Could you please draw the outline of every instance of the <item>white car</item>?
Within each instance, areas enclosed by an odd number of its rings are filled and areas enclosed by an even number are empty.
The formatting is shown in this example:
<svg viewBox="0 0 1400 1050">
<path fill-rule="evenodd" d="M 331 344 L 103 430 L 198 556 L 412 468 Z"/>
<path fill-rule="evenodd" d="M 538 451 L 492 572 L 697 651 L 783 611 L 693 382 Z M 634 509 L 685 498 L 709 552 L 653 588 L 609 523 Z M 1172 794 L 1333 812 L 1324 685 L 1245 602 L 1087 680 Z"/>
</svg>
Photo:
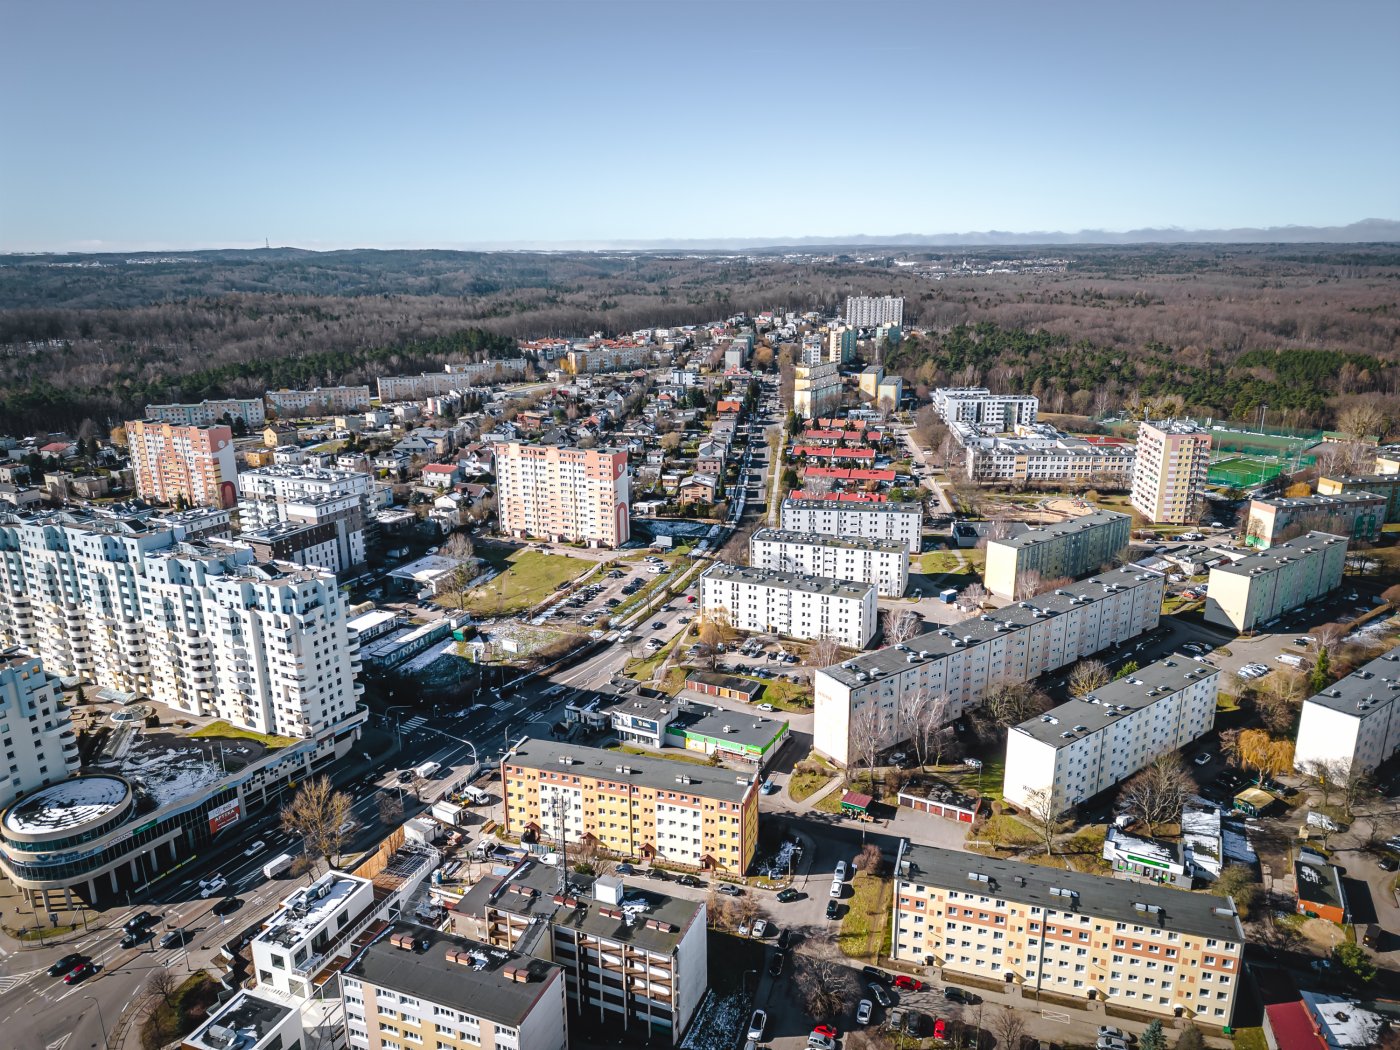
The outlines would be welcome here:
<svg viewBox="0 0 1400 1050">
<path fill-rule="evenodd" d="M 760 938 L 764 936 L 768 928 L 768 924 L 766 919 L 760 918 L 755 922 L 751 935 L 755 938 Z"/>
<path fill-rule="evenodd" d="M 866 1025 L 870 1022 L 873 1010 L 873 1005 L 871 1001 L 867 999 L 863 999 L 859 1002 L 855 1017 L 856 1023 L 862 1025 Z"/>
<path fill-rule="evenodd" d="M 737 931 L 739 936 L 746 937 L 750 935 L 750 926 L 748 922 L 744 921 L 739 926 Z"/>
<path fill-rule="evenodd" d="M 1132 1038 L 1123 1030 L 1114 1026 L 1105 1025 L 1099 1027 L 1097 1034 L 1098 1038 L 1112 1038 L 1124 1041 L 1128 1041 Z"/>
<path fill-rule="evenodd" d="M 1203 752 L 1196 755 L 1192 762 L 1199 766 L 1203 766 L 1207 764 L 1211 761 L 1212 757 L 1209 752 Z"/>
<path fill-rule="evenodd" d="M 248 848 L 243 851 L 244 857 L 252 857 L 266 849 L 266 843 L 262 840 L 257 840 L 250 844 Z"/>
<path fill-rule="evenodd" d="M 747 1038 L 752 1040 L 759 1041 L 763 1039 L 763 1034 L 766 1027 L 767 1016 L 765 1011 L 761 1009 L 756 1009 L 752 1014 L 748 1031 Z"/>
<path fill-rule="evenodd" d="M 847 866 L 845 861 L 839 861 L 836 866 L 834 871 L 833 878 L 836 880 L 843 880 L 847 871 Z"/>
<path fill-rule="evenodd" d="M 756 706 L 758 710 L 766 712 L 772 712 L 776 710 L 773 705 L 769 703 L 762 703 Z"/>
<path fill-rule="evenodd" d="M 337 832 L 342 835 L 346 835 L 354 831 L 357 826 L 355 821 L 347 819 L 338 826 Z"/>
<path fill-rule="evenodd" d="M 227 879 L 221 875 L 217 875 L 206 882 L 201 882 L 200 887 L 200 896 L 203 898 L 208 898 L 223 891 L 228 885 Z"/>
</svg>

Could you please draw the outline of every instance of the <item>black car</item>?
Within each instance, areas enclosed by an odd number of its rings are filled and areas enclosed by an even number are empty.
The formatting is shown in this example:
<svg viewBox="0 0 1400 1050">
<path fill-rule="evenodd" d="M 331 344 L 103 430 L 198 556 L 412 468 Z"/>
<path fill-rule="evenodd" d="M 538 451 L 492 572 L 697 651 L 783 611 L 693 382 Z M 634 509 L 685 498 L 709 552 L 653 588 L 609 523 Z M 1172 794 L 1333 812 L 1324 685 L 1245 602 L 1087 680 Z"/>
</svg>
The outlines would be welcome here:
<svg viewBox="0 0 1400 1050">
<path fill-rule="evenodd" d="M 229 896 L 220 900 L 212 909 L 213 914 L 220 916 L 226 916 L 235 912 L 242 906 L 242 900 L 236 896 Z"/>
<path fill-rule="evenodd" d="M 1388 855 L 1383 855 L 1378 859 L 1378 864 L 1381 869 L 1388 872 L 1396 871 L 1400 866 L 1395 857 Z"/>
<path fill-rule="evenodd" d="M 704 882 L 695 876 L 687 874 L 682 874 L 675 879 L 679 885 L 690 887 L 704 887 Z"/>
<path fill-rule="evenodd" d="M 955 987 L 946 987 L 944 990 L 944 997 L 947 1001 L 961 1003 L 969 1005 L 975 1005 L 980 1001 L 980 997 L 974 994 Z"/>
<path fill-rule="evenodd" d="M 669 876 L 664 870 L 652 867 L 647 869 L 643 872 L 647 877 L 663 881 L 669 881 Z"/>
<path fill-rule="evenodd" d="M 781 950 L 787 950 L 791 942 L 791 930 L 784 928 L 778 933 L 776 941 L 777 947 Z"/>
<path fill-rule="evenodd" d="M 862 968 L 863 974 L 885 984 L 890 984 L 895 980 L 893 975 L 874 966 L 867 965 Z"/>
<path fill-rule="evenodd" d="M 131 918 L 123 925 L 123 929 L 128 932 L 133 932 L 144 929 L 155 924 L 158 920 L 156 916 L 148 911 L 144 911 Z"/>
<path fill-rule="evenodd" d="M 784 967 L 787 953 L 783 950 L 779 950 L 774 953 L 768 969 L 770 977 L 777 978 L 781 975 Z"/>
<path fill-rule="evenodd" d="M 635 874 L 635 868 L 629 863 L 624 862 L 617 865 L 615 868 L 616 874 L 627 875 L 631 875 Z"/>
<path fill-rule="evenodd" d="M 893 997 L 882 983 L 871 981 L 867 984 L 872 997 L 881 1007 L 889 1007 L 893 1001 Z"/>
<path fill-rule="evenodd" d="M 826 917 L 830 919 L 838 918 L 840 907 L 839 901 L 832 899 L 828 901 L 826 909 Z"/>
<path fill-rule="evenodd" d="M 168 932 L 160 939 L 159 946 L 164 949 L 182 946 L 187 942 L 189 936 L 183 928 L 178 928 Z"/>
<path fill-rule="evenodd" d="M 803 896 L 802 893 L 792 888 L 785 888 L 776 894 L 776 899 L 782 903 L 789 903 L 798 900 Z"/>
<path fill-rule="evenodd" d="M 82 964 L 90 961 L 90 957 L 80 953 L 71 953 L 58 960 L 47 969 L 49 976 L 63 976 Z"/>
<path fill-rule="evenodd" d="M 142 928 L 124 933 L 119 943 L 121 948 L 130 948 L 135 947 L 143 943 L 152 936 L 152 931 L 148 928 Z"/>
</svg>

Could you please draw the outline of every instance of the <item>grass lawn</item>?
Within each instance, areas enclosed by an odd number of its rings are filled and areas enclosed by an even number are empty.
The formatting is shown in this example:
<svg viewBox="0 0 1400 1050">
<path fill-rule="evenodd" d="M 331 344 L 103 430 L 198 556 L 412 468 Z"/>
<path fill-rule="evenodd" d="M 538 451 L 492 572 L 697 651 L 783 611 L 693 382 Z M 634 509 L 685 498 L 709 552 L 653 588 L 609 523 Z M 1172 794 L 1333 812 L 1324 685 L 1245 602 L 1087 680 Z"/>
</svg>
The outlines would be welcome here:
<svg viewBox="0 0 1400 1050">
<path fill-rule="evenodd" d="M 1002 814 L 989 816 L 982 831 L 975 835 L 977 841 L 994 845 L 998 848 L 1028 846 L 1033 845 L 1040 840 L 1035 831 L 1010 814 Z M 973 832 L 969 831 L 969 839 L 973 836 Z"/>
<path fill-rule="evenodd" d="M 287 747 L 297 742 L 294 738 L 259 733 L 255 731 L 236 727 L 224 721 L 216 721 L 190 734 L 195 737 L 246 739 L 255 741 L 271 749 Z"/>
<path fill-rule="evenodd" d="M 841 813 L 841 802 L 846 789 L 838 788 L 833 790 L 817 802 L 813 808 L 822 812 Z"/>
<path fill-rule="evenodd" d="M 931 772 L 948 782 L 958 790 L 966 794 L 978 795 L 992 801 L 1001 800 L 1004 777 L 1005 752 L 977 755 L 983 763 L 979 778 L 979 770 L 960 764 L 930 767 Z"/>
<path fill-rule="evenodd" d="M 1262 1028 L 1255 1027 L 1251 1028 L 1235 1029 L 1234 1034 L 1234 1045 L 1237 1050 L 1267 1050 L 1267 1041 Z"/>
<path fill-rule="evenodd" d="M 477 616 L 511 615 L 537 606 L 557 590 L 560 584 L 573 581 L 594 566 L 594 561 L 531 550 L 516 550 L 502 559 L 485 556 L 495 565 L 505 567 L 502 572 L 486 584 L 473 590 L 468 596 L 467 610 Z"/>
<path fill-rule="evenodd" d="M 623 673 L 640 681 L 650 681 L 655 671 L 674 649 L 679 642 L 686 637 L 687 629 L 662 647 L 656 653 L 640 658 L 629 659 L 624 666 Z"/>
<path fill-rule="evenodd" d="M 851 883 L 853 893 L 842 921 L 837 944 L 847 957 L 872 961 L 876 960 L 890 917 L 892 883 L 890 879 L 873 876 L 865 872 L 857 872 Z"/>
<path fill-rule="evenodd" d="M 957 573 L 966 574 L 969 570 L 981 577 L 985 566 L 985 552 L 975 549 L 950 549 L 930 551 L 922 555 L 919 570 L 926 575 Z"/>
<path fill-rule="evenodd" d="M 801 772 L 792 775 L 789 781 L 788 794 L 795 801 L 803 801 L 828 784 L 832 778 L 817 773 Z"/>
<path fill-rule="evenodd" d="M 710 761 L 704 757 L 670 748 L 659 751 L 653 751 L 624 744 L 615 744 L 609 746 L 607 750 L 644 757 L 662 758 L 674 761 L 707 766 L 711 765 Z"/>
<path fill-rule="evenodd" d="M 760 682 L 766 687 L 758 699 L 760 703 L 768 703 L 781 710 L 802 713 L 811 712 L 813 704 L 811 685 L 804 683 L 795 683 L 778 679 L 759 679 L 744 675 L 734 676 Z"/>
</svg>

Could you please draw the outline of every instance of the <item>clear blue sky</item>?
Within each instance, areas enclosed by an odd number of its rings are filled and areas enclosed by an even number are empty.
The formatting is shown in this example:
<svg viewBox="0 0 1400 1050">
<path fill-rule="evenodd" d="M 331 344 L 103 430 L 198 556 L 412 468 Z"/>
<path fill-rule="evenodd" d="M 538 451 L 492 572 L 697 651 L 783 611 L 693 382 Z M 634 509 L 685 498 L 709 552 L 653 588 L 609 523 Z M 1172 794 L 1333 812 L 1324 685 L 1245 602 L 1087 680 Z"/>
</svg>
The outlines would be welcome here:
<svg viewBox="0 0 1400 1050">
<path fill-rule="evenodd" d="M 0 110 L 0 250 L 116 250 L 274 244 L 314 247 L 604 243 L 648 239 L 1008 231 L 1344 224 L 1367 217 L 1400 218 L 1400 2 L 1008 3 L 938 0 L 909 3 L 625 3 L 197 2 L 0 2 L 0 50 L 6 74 Z"/>
</svg>

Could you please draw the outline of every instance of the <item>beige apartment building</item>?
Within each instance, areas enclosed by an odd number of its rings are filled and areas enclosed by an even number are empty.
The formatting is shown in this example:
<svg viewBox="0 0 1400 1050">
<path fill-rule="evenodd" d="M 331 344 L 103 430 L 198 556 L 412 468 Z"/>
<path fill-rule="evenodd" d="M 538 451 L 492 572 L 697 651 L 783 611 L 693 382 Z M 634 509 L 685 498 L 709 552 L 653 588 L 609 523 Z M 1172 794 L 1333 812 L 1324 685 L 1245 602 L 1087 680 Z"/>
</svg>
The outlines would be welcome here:
<svg viewBox="0 0 1400 1050">
<path fill-rule="evenodd" d="M 126 424 L 129 454 L 138 494 L 146 502 L 169 505 L 183 502 L 189 505 L 228 508 L 236 505 L 238 494 L 237 470 L 232 430 L 226 425 L 184 426 L 160 421 L 134 420 Z"/>
<path fill-rule="evenodd" d="M 1153 522 L 1184 525 L 1195 523 L 1209 465 L 1211 435 L 1206 428 L 1189 419 L 1142 422 L 1138 432 L 1131 493 L 1131 504 Z"/>
<path fill-rule="evenodd" d="M 931 968 L 938 979 L 953 981 L 960 975 L 996 982 L 1030 1000 L 1044 993 L 1089 1001 L 1166 1018 L 1181 1016 L 1222 1029 L 1231 1023 L 1242 974 L 1243 931 L 1231 899 L 904 842 L 897 857 L 893 915 L 893 959 Z"/>
<path fill-rule="evenodd" d="M 1114 559 L 1129 543 L 1131 518 L 1127 515 L 1109 511 L 1100 511 L 1062 522 L 1032 528 L 1019 536 L 988 541 L 984 577 L 987 588 L 995 595 L 1005 598 L 1022 598 L 1030 595 L 1018 593 L 1017 584 L 1023 573 L 1035 570 L 1044 581 L 1064 576 L 1075 577 L 1097 570 Z"/>
<path fill-rule="evenodd" d="M 1400 521 L 1400 474 L 1393 473 L 1383 474 L 1378 473 L 1363 475 L 1339 475 L 1331 477 L 1319 477 L 1316 488 L 1318 495 L 1334 496 L 1349 493 L 1370 493 L 1384 498 L 1384 522 L 1389 523 Z"/>
<path fill-rule="evenodd" d="M 829 415 L 841 403 L 842 383 L 838 364 L 833 362 L 800 363 L 795 366 L 794 391 L 794 411 L 804 419 L 814 419 Z"/>
<path fill-rule="evenodd" d="M 1347 543 L 1344 537 L 1320 532 L 1311 532 L 1233 561 L 1214 566 L 1210 571 L 1204 619 L 1244 633 L 1261 624 L 1267 624 L 1283 613 L 1299 608 L 1339 586 L 1345 566 Z"/>
<path fill-rule="evenodd" d="M 1262 549 L 1270 548 L 1282 540 L 1306 531 L 1318 531 L 1347 537 L 1354 542 L 1376 542 L 1387 515 L 1387 495 L 1369 491 L 1352 490 L 1342 492 L 1290 498 L 1252 499 L 1246 511 L 1244 537 L 1247 544 Z"/>
<path fill-rule="evenodd" d="M 564 542 L 584 542 L 591 546 L 617 548 L 630 539 L 630 484 L 626 451 L 531 445 L 511 441 L 494 446 L 500 532 L 516 536 L 544 538 Z"/>
<path fill-rule="evenodd" d="M 680 764 L 666 759 L 627 755 L 601 749 L 527 738 L 505 755 L 501 764 L 506 832 L 517 835 L 530 834 L 549 841 L 571 843 L 587 842 L 613 855 L 742 874 L 752 861 L 758 838 L 758 786 L 747 777 L 737 777 L 732 770 Z"/>
</svg>

